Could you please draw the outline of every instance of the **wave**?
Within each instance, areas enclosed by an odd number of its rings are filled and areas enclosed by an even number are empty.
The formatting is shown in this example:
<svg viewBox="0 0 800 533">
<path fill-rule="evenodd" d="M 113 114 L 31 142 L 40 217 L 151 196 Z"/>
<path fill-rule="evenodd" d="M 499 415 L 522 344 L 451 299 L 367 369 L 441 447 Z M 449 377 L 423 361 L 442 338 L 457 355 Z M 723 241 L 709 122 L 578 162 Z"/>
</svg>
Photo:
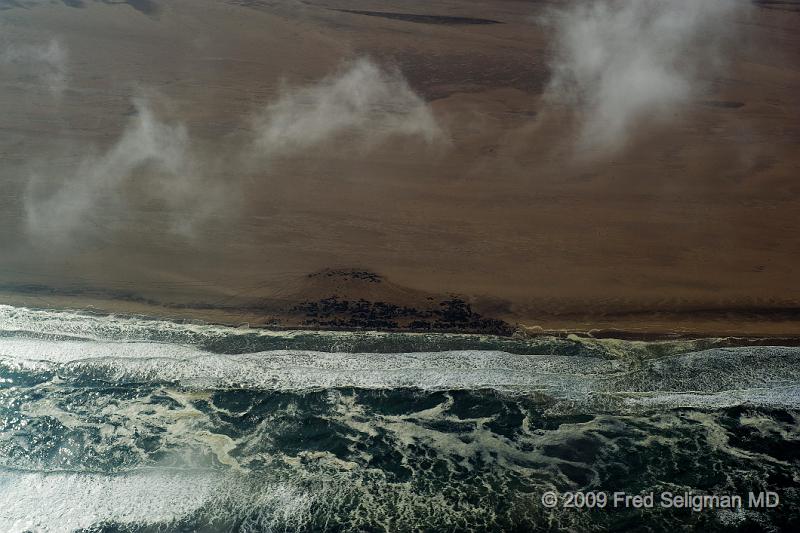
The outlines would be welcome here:
<svg viewBox="0 0 800 533">
<path fill-rule="evenodd" d="M 0 469 L 0 531 L 33 531 L 68 532 L 89 527 L 99 522 L 112 521 L 120 524 L 172 522 L 197 510 L 210 499 L 219 483 L 220 475 L 212 473 L 173 472 L 152 470 L 113 476 L 97 473 L 39 473 Z"/>
<path fill-rule="evenodd" d="M 25 420 L 0 436 L 0 531 L 186 531 L 541 530 L 556 520 L 560 529 L 590 531 L 624 529 L 618 514 L 576 509 L 551 512 L 538 503 L 543 491 L 609 487 L 615 490 L 687 490 L 747 491 L 762 479 L 770 491 L 794 486 L 798 468 L 784 444 L 798 440 L 798 415 L 778 410 L 673 411 L 661 409 L 637 416 L 548 414 L 541 403 L 528 397 L 507 398 L 482 391 L 444 392 L 329 390 L 287 394 L 230 392 L 182 393 L 167 389 L 107 389 L 100 394 L 69 387 L 61 391 L 39 387 L 10 418 Z M 686 516 L 647 515 L 655 530 L 680 530 Z M 798 503 L 790 488 L 780 497 L 787 508 Z"/>
<path fill-rule="evenodd" d="M 282 332 L 0 306 L 0 531 L 189 531 L 538 530 L 550 528 L 586 531 L 625 529 L 626 514 L 543 509 L 538 499 L 545 490 L 585 490 L 601 487 L 625 490 L 718 491 L 780 490 L 783 508 L 800 508 L 794 487 L 798 474 L 796 451 L 800 413 L 800 347 L 726 346 L 719 338 L 655 343 L 571 338 L 507 339 L 483 336 L 386 334 L 371 332 Z M 687 523 L 686 515 L 653 512 L 644 518 L 661 530 L 681 530 Z M 723 518 L 698 516 L 696 526 L 724 530 Z M 765 523 L 777 523 L 774 509 L 756 516 Z"/>
<path fill-rule="evenodd" d="M 800 396 L 796 394 L 800 381 L 800 347 L 756 347 L 712 349 L 642 362 L 579 356 L 513 354 L 496 351 L 460 351 L 397 353 L 340 353 L 282 350 L 241 354 L 214 354 L 194 347 L 162 343 L 76 341 L 0 338 L 0 369 L 5 376 L 0 387 L 29 382 L 65 382 L 73 385 L 159 383 L 197 390 L 242 389 L 285 391 L 340 388 L 384 389 L 411 388 L 429 390 L 490 389 L 509 393 L 544 394 L 555 399 L 597 404 L 604 402 L 614 406 L 698 406 L 731 405 L 738 401 L 767 405 L 798 406 Z"/>
<path fill-rule="evenodd" d="M 213 353 L 233 354 L 285 349 L 292 349 L 331 352 L 363 352 L 392 353 L 430 351 L 473 350 L 502 351 L 519 354 L 550 354 L 598 357 L 613 359 L 646 359 L 747 342 L 741 339 L 682 339 L 654 342 L 630 341 L 614 339 L 597 339 L 574 336 L 540 336 L 523 338 L 451 333 L 400 333 L 369 331 L 314 331 L 308 330 L 276 331 L 259 328 L 237 327 L 170 321 L 137 316 L 102 315 L 83 311 L 45 310 L 0 305 L 0 337 L 27 337 L 54 340 L 72 340 L 154 342 L 191 345 Z"/>
</svg>

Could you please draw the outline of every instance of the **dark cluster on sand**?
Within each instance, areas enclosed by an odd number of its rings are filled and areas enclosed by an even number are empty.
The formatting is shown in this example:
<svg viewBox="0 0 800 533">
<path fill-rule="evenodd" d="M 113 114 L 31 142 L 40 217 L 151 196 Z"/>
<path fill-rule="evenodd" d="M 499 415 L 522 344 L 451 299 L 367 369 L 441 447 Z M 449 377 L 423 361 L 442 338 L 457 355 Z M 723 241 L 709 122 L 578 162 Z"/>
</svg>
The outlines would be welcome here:
<svg viewBox="0 0 800 533">
<path fill-rule="evenodd" d="M 352 301 L 334 296 L 313 302 L 305 302 L 293 309 L 306 317 L 302 325 L 325 328 L 405 330 L 416 331 L 463 332 L 508 335 L 514 331 L 513 327 L 504 321 L 485 317 L 473 311 L 469 303 L 457 297 L 439 302 L 437 306 L 422 308 L 395 305 L 391 303 L 379 301 L 373 302 L 362 299 Z"/>
</svg>

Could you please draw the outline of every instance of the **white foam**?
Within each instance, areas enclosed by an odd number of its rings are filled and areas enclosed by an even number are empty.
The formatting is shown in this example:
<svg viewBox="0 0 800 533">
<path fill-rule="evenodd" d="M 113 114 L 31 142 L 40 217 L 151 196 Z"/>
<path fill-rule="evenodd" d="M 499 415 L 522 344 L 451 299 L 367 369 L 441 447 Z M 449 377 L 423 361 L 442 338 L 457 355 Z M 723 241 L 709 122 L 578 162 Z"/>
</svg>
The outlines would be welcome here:
<svg viewBox="0 0 800 533">
<path fill-rule="evenodd" d="M 264 337 L 285 338 L 318 333 L 310 330 L 285 330 L 277 331 L 260 328 L 239 327 L 158 320 L 133 316 L 101 315 L 69 310 L 48 310 L 0 305 L 0 332 L 25 333 L 66 336 L 103 341 L 150 341 L 159 339 L 180 342 L 201 339 L 205 340 L 244 335 Z M 325 336 L 345 340 L 352 334 L 348 332 L 324 331 Z M 390 334 L 380 332 L 362 332 L 379 338 Z M 420 336 L 425 334 L 408 333 L 412 336 Z"/>
<path fill-rule="evenodd" d="M 0 338 L 0 362 L 9 370 L 54 372 L 61 379 L 90 377 L 113 383 L 169 382 L 188 389 L 216 389 L 237 388 L 286 391 L 337 388 L 393 389 L 407 387 L 425 390 L 486 389 L 520 393 L 542 392 L 555 398 L 582 401 L 619 396 L 626 407 L 723 407 L 745 403 L 791 407 L 800 405 L 800 371 L 797 367 L 800 351 L 795 348 L 765 348 L 715 349 L 637 364 L 628 361 L 557 355 L 519 355 L 496 351 L 457 351 L 386 354 L 378 353 L 335 353 L 293 350 L 285 350 L 229 355 L 209 353 L 193 347 L 163 343 L 127 342 L 60 341 L 19 338 Z"/>
<path fill-rule="evenodd" d="M 178 360 L 194 356 L 201 352 L 194 348 L 177 344 L 138 342 L 105 342 L 83 341 L 50 341 L 21 338 L 0 338 L 0 355 L 4 355 L 20 361 L 37 361 L 63 364 L 75 361 L 95 359 L 143 359 L 163 357 L 167 357 Z"/>
<path fill-rule="evenodd" d="M 794 409 L 800 409 L 800 385 L 793 385 L 789 386 L 777 386 L 769 388 L 758 388 L 739 390 L 731 390 L 706 394 L 694 392 L 645 394 L 635 397 L 626 398 L 624 404 L 630 407 L 659 408 L 710 408 L 717 409 L 737 406 L 745 404 L 766 407 Z"/>
<path fill-rule="evenodd" d="M 520 355 L 489 351 L 459 351 L 388 354 L 362 353 L 337 353 L 284 350 L 233 355 L 213 354 L 190 347 L 160 343 L 116 343 L 81 341 L 56 341 L 0 338 L 0 359 L 10 368 L 57 371 L 60 375 L 100 375 L 110 381 L 154 381 L 177 382 L 186 387 L 209 388 L 237 387 L 282 390 L 341 387 L 380 388 L 414 387 L 425 389 L 478 388 L 588 391 L 593 381 L 614 372 L 619 363 L 592 358 L 548 355 Z"/>
<path fill-rule="evenodd" d="M 65 311 L 42 311 L 0 305 L 0 351 L 0 362 L 9 370 L 51 371 L 66 379 L 87 375 L 115 383 L 156 381 L 175 383 L 187 388 L 211 389 L 236 387 L 269 390 L 296 390 L 346 387 L 384 389 L 405 387 L 433 390 L 484 388 L 523 393 L 542 392 L 555 397 L 582 401 L 593 395 L 619 395 L 627 406 L 653 407 L 674 405 L 725 406 L 738 402 L 758 402 L 771 405 L 797 405 L 792 387 L 800 385 L 800 347 L 758 347 L 711 349 L 636 362 L 635 358 L 608 359 L 557 355 L 517 355 L 504 352 L 474 350 L 406 353 L 333 353 L 296 350 L 283 350 L 231 355 L 209 353 L 187 344 L 211 337 L 223 339 L 239 334 L 288 335 L 307 332 L 282 333 L 108 316 L 95 316 Z M 54 340 L 34 338 L 19 331 L 37 334 L 68 335 L 86 340 Z"/>
<path fill-rule="evenodd" d="M 176 473 L 155 471 L 133 472 L 115 476 L 86 473 L 40 473 L 0 470 L 0 531 L 13 532 L 32 531 L 53 533 L 73 531 L 104 521 L 111 521 L 123 524 L 171 522 L 194 512 L 210 499 L 220 477 L 211 473 Z"/>
<path fill-rule="evenodd" d="M 40 334 L 64 335 L 96 340 L 111 340 L 115 339 L 136 340 L 148 340 L 156 327 L 162 335 L 184 335 L 202 333 L 213 336 L 225 334 L 261 331 L 248 329 L 185 323 L 109 315 L 98 315 L 68 310 L 44 310 L 0 305 L 0 331 L 11 332 L 28 332 Z M 280 334 L 282 332 L 270 332 L 263 330 L 267 334 L 271 333 Z"/>
</svg>

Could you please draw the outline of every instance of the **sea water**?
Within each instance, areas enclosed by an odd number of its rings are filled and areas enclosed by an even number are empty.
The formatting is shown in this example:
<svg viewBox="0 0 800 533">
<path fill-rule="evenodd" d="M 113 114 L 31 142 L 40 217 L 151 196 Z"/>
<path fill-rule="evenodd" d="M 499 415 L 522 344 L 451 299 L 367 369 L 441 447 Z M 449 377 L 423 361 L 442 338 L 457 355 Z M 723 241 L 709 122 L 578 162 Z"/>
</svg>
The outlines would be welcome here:
<svg viewBox="0 0 800 533">
<path fill-rule="evenodd" d="M 524 339 L 466 335 L 353 332 L 272 331 L 73 312 L 0 306 L 0 532 L 133 531 L 608 531 L 648 525 L 651 531 L 679 531 L 690 525 L 709 531 L 790 531 L 800 523 L 800 347 L 737 345 L 730 338 L 644 342 L 558 337 Z M 774 492 L 779 504 L 696 510 L 661 506 L 564 506 L 564 494 L 646 495 L 665 493 L 698 495 L 744 495 Z M 561 498 L 555 508 L 543 505 L 542 496 L 552 491 Z"/>
</svg>

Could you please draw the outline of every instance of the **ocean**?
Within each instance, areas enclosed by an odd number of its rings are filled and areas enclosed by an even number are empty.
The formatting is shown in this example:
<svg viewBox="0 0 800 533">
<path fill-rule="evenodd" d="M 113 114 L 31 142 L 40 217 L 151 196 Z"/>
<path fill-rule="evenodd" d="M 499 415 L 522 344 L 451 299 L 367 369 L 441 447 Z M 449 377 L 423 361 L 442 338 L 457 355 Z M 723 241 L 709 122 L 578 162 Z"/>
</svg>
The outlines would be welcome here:
<svg viewBox="0 0 800 533">
<path fill-rule="evenodd" d="M 800 348 L 732 339 L 681 339 L 653 342 L 584 338 L 574 336 L 522 338 L 467 335 L 358 332 L 274 331 L 77 312 L 0 306 L 0 532 L 525 531 L 680 531 L 692 526 L 707 531 L 800 531 Z M 712 504 L 696 509 L 663 504 L 663 494 L 697 496 L 742 495 L 742 506 Z M 652 506 L 616 500 L 614 495 L 656 495 Z M 750 494 L 774 493 L 770 506 L 747 499 Z M 544 503 L 544 494 L 557 494 L 555 506 Z"/>
</svg>

